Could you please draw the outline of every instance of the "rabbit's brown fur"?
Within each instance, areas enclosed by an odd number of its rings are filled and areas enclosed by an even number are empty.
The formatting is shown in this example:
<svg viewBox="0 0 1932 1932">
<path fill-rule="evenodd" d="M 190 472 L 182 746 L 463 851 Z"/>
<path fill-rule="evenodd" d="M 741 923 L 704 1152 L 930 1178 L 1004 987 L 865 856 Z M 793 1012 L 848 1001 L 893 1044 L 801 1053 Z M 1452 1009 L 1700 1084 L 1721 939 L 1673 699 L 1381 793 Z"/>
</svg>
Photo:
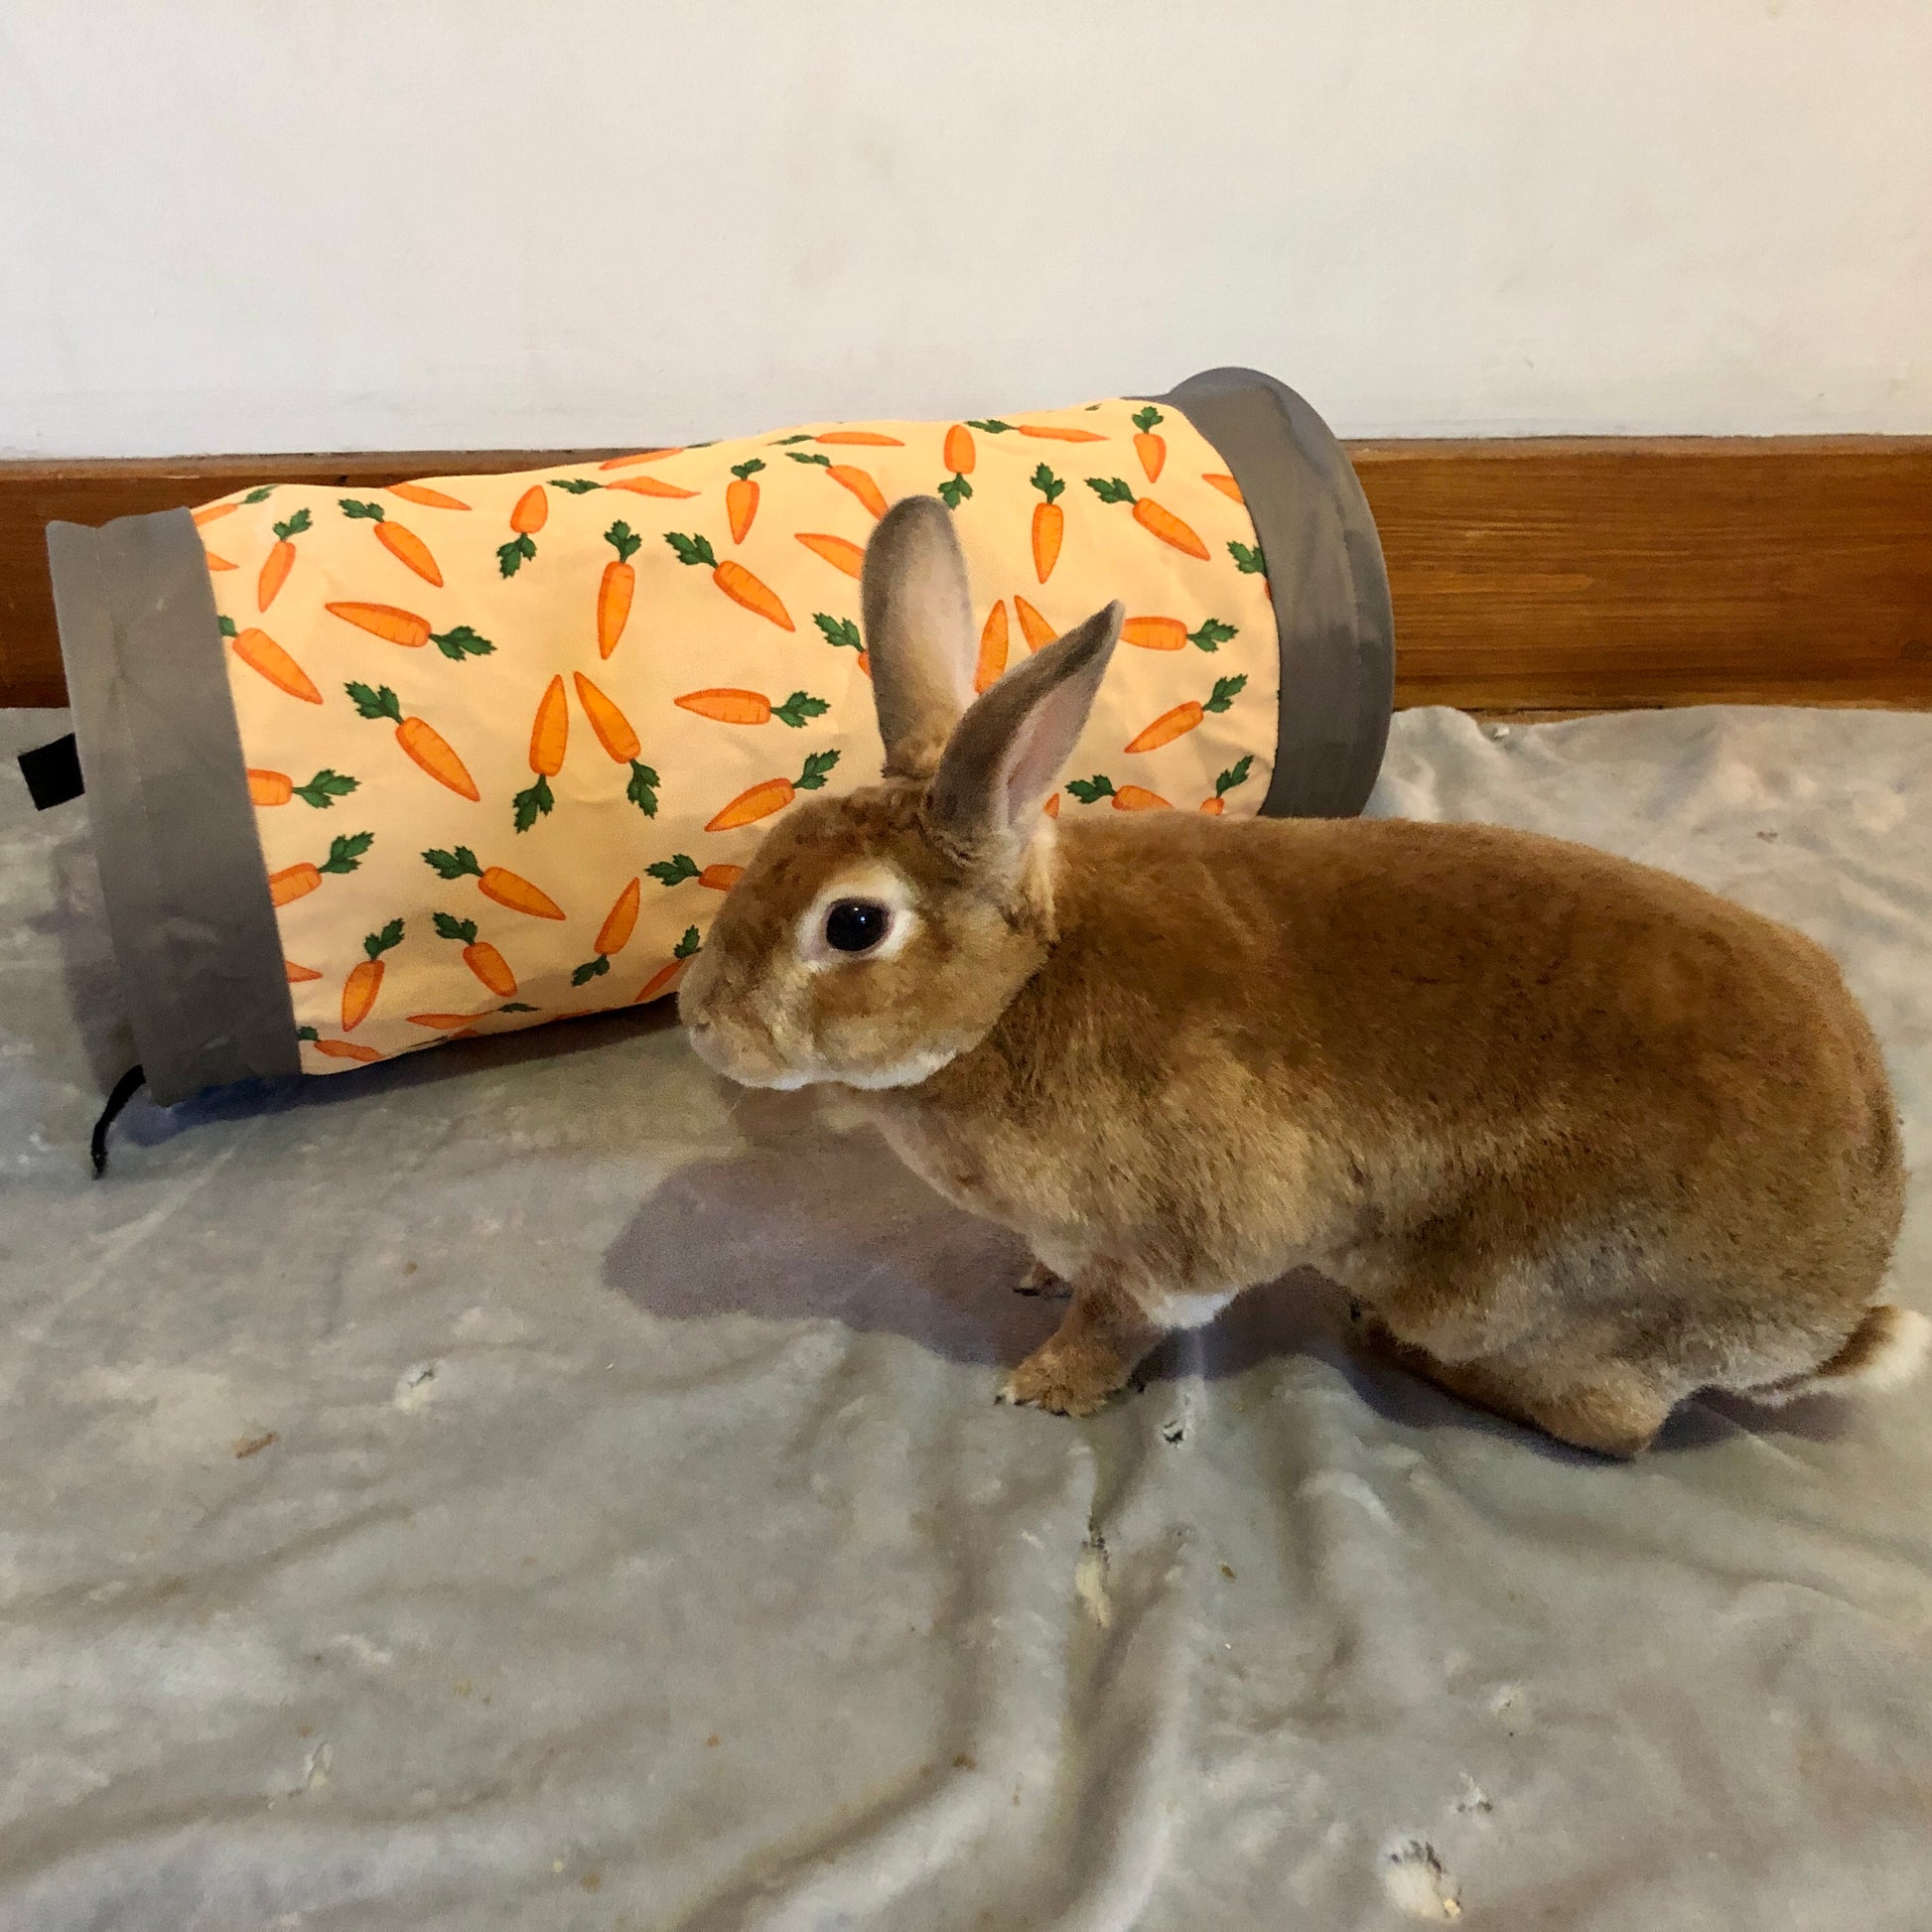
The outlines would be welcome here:
<svg viewBox="0 0 1932 1932">
<path fill-rule="evenodd" d="M 825 1078 L 855 1084 L 899 1156 L 952 1201 L 1018 1230 L 1074 1295 L 1064 1325 L 1009 1379 L 1011 1398 L 1083 1414 L 1118 1389 L 1164 1330 L 1204 1320 L 1240 1289 L 1309 1263 L 1348 1287 L 1401 1357 L 1458 1394 L 1595 1450 L 1634 1453 L 1684 1395 L 1707 1385 L 1780 1396 L 1905 1356 L 1923 1320 L 1874 1304 L 1902 1212 L 1903 1169 L 1892 1100 L 1874 1036 L 1828 955 L 1800 935 L 1672 876 L 1574 845 L 1492 827 L 1378 821 L 1213 820 L 1179 812 L 1037 819 L 1113 642 L 1107 613 L 1026 663 L 969 712 L 939 764 L 930 665 L 958 625 L 946 610 L 925 624 L 889 612 L 869 641 L 903 775 L 843 798 L 800 803 L 762 845 L 684 985 L 698 1049 L 737 1077 L 770 1085 Z M 827 895 L 878 890 L 902 905 L 903 945 L 894 956 L 801 963 L 796 952 Z M 906 504 L 882 526 L 868 578 L 912 543 L 929 573 L 945 524 Z M 927 694 L 894 678 L 894 662 L 917 656 Z"/>
</svg>

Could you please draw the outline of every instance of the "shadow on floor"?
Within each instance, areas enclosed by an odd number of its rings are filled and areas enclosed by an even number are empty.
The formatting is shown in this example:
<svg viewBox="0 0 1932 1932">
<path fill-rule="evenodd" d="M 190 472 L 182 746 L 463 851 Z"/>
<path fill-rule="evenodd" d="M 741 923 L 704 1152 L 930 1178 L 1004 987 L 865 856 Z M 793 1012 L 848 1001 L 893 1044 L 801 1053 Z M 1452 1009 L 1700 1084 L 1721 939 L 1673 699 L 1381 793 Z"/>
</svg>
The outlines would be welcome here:
<svg viewBox="0 0 1932 1932">
<path fill-rule="evenodd" d="M 649 1196 L 606 1256 L 605 1280 L 642 1310 L 672 1319 L 732 1312 L 784 1321 L 831 1317 L 859 1332 L 898 1333 L 949 1359 L 987 1365 L 1015 1362 L 1053 1328 L 1059 1313 L 1050 1302 L 1014 1293 L 1028 1256 L 1017 1236 L 954 1210 L 908 1171 L 872 1131 L 833 1132 L 807 1094 L 747 1093 L 733 1110 L 748 1143 L 721 1157 L 697 1160 L 676 1171 Z"/>
<path fill-rule="evenodd" d="M 604 1279 L 635 1306 L 661 1318 L 688 1319 L 730 1312 L 775 1321 L 837 1320 L 857 1333 L 896 1333 L 949 1360 L 992 1368 L 1013 1365 L 1052 1331 L 1061 1311 L 1055 1302 L 1015 1292 L 1028 1256 L 1018 1236 L 956 1210 L 911 1173 L 870 1128 L 838 1131 L 809 1094 L 746 1093 L 734 1107 L 744 1146 L 682 1167 L 649 1197 L 605 1256 Z M 1171 1336 L 1141 1368 L 1137 1388 L 1194 1376 L 1218 1382 L 1270 1362 L 1308 1356 L 1333 1366 L 1377 1415 L 1406 1426 L 1510 1437 L 1546 1456 L 1592 1466 L 1599 1460 L 1470 1407 L 1364 1348 L 1354 1336 L 1344 1295 L 1316 1273 L 1303 1271 L 1249 1291 L 1204 1329 Z M 1843 1430 L 1843 1406 L 1821 1400 L 1788 1408 L 1773 1421 L 1746 1403 L 1718 1398 L 1685 1405 L 1669 1424 L 1659 1447 L 1680 1451 L 1712 1447 L 1748 1430 L 1829 1441 Z"/>
<path fill-rule="evenodd" d="M 734 1107 L 746 1146 L 680 1168 L 646 1200 L 606 1257 L 605 1280 L 642 1310 L 674 1320 L 730 1311 L 773 1320 L 836 1319 L 856 1331 L 897 1333 L 949 1359 L 991 1366 L 1015 1363 L 1053 1330 L 1061 1314 L 1055 1300 L 1016 1292 L 1029 1255 L 1019 1236 L 953 1208 L 906 1169 L 871 1128 L 837 1131 L 808 1094 L 748 1093 Z M 1156 1379 L 1183 1372 L 1229 1377 L 1268 1359 L 1306 1352 L 1322 1337 L 1339 1346 L 1347 1317 L 1336 1293 L 1316 1275 L 1299 1275 L 1252 1291 L 1195 1338 L 1165 1344 L 1143 1373 Z"/>
<path fill-rule="evenodd" d="M 385 1061 L 337 1073 L 240 1082 L 206 1090 L 168 1108 L 157 1107 L 143 1096 L 130 1106 L 115 1127 L 115 1137 L 140 1147 L 156 1146 L 201 1126 L 302 1108 L 367 1101 L 392 1093 L 451 1080 L 464 1080 L 525 1064 L 557 1060 L 619 1044 L 634 1036 L 670 1034 L 676 1030 L 675 1004 L 668 1001 L 640 1012 L 625 1009 L 551 1022 L 513 1033 L 449 1042 Z M 102 1082 L 106 1085 L 132 1057 L 131 1038 L 127 1055 Z"/>
</svg>

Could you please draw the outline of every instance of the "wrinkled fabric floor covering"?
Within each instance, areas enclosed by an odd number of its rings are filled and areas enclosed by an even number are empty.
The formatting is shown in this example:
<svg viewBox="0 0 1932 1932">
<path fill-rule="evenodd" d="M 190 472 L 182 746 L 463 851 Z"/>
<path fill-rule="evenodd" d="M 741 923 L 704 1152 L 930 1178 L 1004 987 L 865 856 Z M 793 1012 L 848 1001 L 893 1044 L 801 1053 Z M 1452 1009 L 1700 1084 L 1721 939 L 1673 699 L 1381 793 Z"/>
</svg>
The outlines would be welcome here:
<svg viewBox="0 0 1932 1932">
<path fill-rule="evenodd" d="M 0 1924 L 26 1928 L 1354 1928 L 1458 1917 L 1470 1927 L 1922 1929 L 1932 1914 L 1932 1384 L 1858 1406 L 1693 1406 L 1640 1465 L 1607 1466 L 1551 1447 L 1352 1353 L 1333 1293 L 1302 1280 L 1258 1292 L 1160 1360 L 1144 1391 L 1087 1424 L 995 1408 L 994 1373 L 1047 1331 L 1055 1309 L 1014 1294 L 1015 1246 L 932 1199 L 877 1143 L 793 1097 L 729 1094 L 659 1019 L 596 1022 L 361 1073 L 125 1116 L 105 1181 L 86 1173 L 89 1119 L 131 1051 L 121 1031 L 80 807 L 34 817 L 8 770 L 0 779 Z M 1932 1152 L 1932 717 L 1710 711 L 1592 720 L 1490 737 L 1448 711 L 1399 718 L 1376 810 L 1496 819 L 1580 837 L 1679 870 L 1803 927 L 1835 949 L 1883 1035 L 1921 1173 Z M 1900 1299 L 1932 1309 L 1932 1189 L 1917 1180 L 1898 1268 Z M 52 735 L 48 714 L 10 716 L 12 748 Z"/>
</svg>

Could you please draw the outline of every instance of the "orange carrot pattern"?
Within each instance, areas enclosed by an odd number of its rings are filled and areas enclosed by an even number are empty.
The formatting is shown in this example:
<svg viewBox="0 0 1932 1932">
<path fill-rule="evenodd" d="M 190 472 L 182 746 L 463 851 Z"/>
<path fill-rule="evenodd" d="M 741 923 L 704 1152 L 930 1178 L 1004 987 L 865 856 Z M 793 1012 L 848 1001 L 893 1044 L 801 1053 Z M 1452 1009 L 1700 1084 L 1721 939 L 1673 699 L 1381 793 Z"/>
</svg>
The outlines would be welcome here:
<svg viewBox="0 0 1932 1932">
<path fill-rule="evenodd" d="M 234 570 L 239 567 L 232 561 L 221 557 L 210 551 L 205 551 L 207 565 L 210 572 L 215 573 Z"/>
<path fill-rule="evenodd" d="M 549 814 L 555 804 L 548 780 L 562 769 L 567 750 L 569 719 L 567 697 L 561 673 L 553 676 L 539 701 L 531 731 L 528 759 L 536 783 L 516 794 L 512 800 L 514 829 L 519 833 L 529 830 L 539 816 Z"/>
<path fill-rule="evenodd" d="M 633 534 L 625 521 L 613 522 L 604 538 L 618 553 L 604 568 L 599 590 L 596 624 L 600 656 L 609 659 L 621 640 L 634 599 L 635 571 L 629 560 L 641 544 L 641 539 Z"/>
<path fill-rule="evenodd" d="M 404 935 L 404 919 L 396 918 L 363 940 L 364 959 L 353 968 L 345 982 L 342 996 L 341 1023 L 344 1034 L 354 1031 L 370 1013 L 378 997 L 384 974 L 382 954 L 400 944 Z"/>
<path fill-rule="evenodd" d="M 420 647 L 428 642 L 431 632 L 429 621 L 415 614 L 389 605 L 352 602 L 333 602 L 325 605 L 325 610 L 342 620 L 395 644 L 412 648 Z"/>
<path fill-rule="evenodd" d="M 672 532 L 664 537 L 681 564 L 711 568 L 714 585 L 738 604 L 790 632 L 795 627 L 780 599 L 766 586 L 736 560 L 718 561 L 707 538 Z"/>
<path fill-rule="evenodd" d="M 387 519 L 385 510 L 379 503 L 343 498 L 338 501 L 347 518 L 368 520 L 374 524 L 376 538 L 399 562 L 433 586 L 440 588 L 444 581 L 441 571 L 427 545 L 411 529 Z"/>
<path fill-rule="evenodd" d="M 480 801 L 481 794 L 463 761 L 443 738 L 421 718 L 403 715 L 397 695 L 386 685 L 372 690 L 367 684 L 352 681 L 344 686 L 360 716 L 366 720 L 384 719 L 396 725 L 395 739 L 404 752 L 422 770 L 449 789 L 473 802 Z"/>
<path fill-rule="evenodd" d="M 568 709 L 562 675 L 558 674 L 552 677 L 539 704 L 531 735 L 529 761 L 531 769 L 540 775 L 549 776 L 560 772 L 566 754 L 568 731 Z"/>
<path fill-rule="evenodd" d="M 692 498 L 701 492 L 680 486 L 651 476 L 638 476 L 633 478 L 616 479 L 600 486 L 605 488 L 654 498 L 680 500 Z"/>
<path fill-rule="evenodd" d="M 297 798 L 314 809 L 329 809 L 336 799 L 352 793 L 357 787 L 358 780 L 326 767 L 317 771 L 307 783 L 299 786 L 285 773 L 249 767 L 246 776 L 251 801 L 258 806 L 279 806 Z"/>
<path fill-rule="evenodd" d="M 688 927 L 673 952 L 671 960 L 648 979 L 635 997 L 633 1004 L 643 1004 L 671 991 L 675 986 L 688 962 L 701 948 L 698 930 L 695 925 Z"/>
<path fill-rule="evenodd" d="M 712 863 L 700 869 L 689 855 L 677 852 L 668 860 L 655 863 L 646 868 L 647 874 L 668 889 L 690 879 L 702 887 L 719 892 L 729 892 L 743 876 L 744 867 L 727 863 Z"/>
<path fill-rule="evenodd" d="M 704 827 L 708 833 L 737 829 L 770 815 L 788 805 L 798 791 L 820 789 L 839 760 L 840 753 L 834 750 L 809 755 L 799 777 L 795 781 L 777 777 L 762 781 L 741 793 L 720 810 Z"/>
<path fill-rule="evenodd" d="M 309 703 L 322 704 L 322 694 L 295 659 L 265 632 L 252 627 L 238 632 L 231 619 L 224 616 L 217 621 L 220 633 L 231 640 L 236 657 L 287 694 Z"/>
<path fill-rule="evenodd" d="M 1237 627 L 1210 617 L 1192 632 L 1188 630 L 1183 620 L 1170 617 L 1144 617 L 1128 619 L 1122 626 L 1122 641 L 1141 648 L 1177 651 L 1189 643 L 1210 654 L 1239 633 Z"/>
<path fill-rule="evenodd" d="M 1042 493 L 1044 500 L 1034 508 L 1031 534 L 1032 548 L 1037 579 L 1043 585 L 1050 576 L 1060 555 L 1064 531 L 1064 512 L 1057 500 L 1066 486 L 1042 461 L 1035 469 L 1031 480 L 1032 486 Z"/>
<path fill-rule="evenodd" d="M 566 914 L 549 896 L 521 876 L 498 867 L 482 868 L 470 847 L 460 845 L 452 850 L 431 849 L 423 854 L 424 861 L 445 881 L 475 876 L 482 894 L 507 908 L 540 918 L 563 919 Z"/>
<path fill-rule="evenodd" d="M 509 523 L 512 532 L 518 535 L 533 535 L 543 530 L 548 518 L 548 498 L 542 485 L 532 485 L 523 491 L 512 508 Z"/>
<path fill-rule="evenodd" d="M 1137 498 L 1123 479 L 1088 478 L 1087 483 L 1104 503 L 1131 503 L 1135 521 L 1165 543 L 1202 561 L 1210 557 L 1206 545 L 1192 528 L 1151 498 Z"/>
<path fill-rule="evenodd" d="M 384 1057 L 374 1048 L 345 1040 L 322 1038 L 314 1027 L 298 1028 L 297 1037 L 325 1055 L 365 1064 L 377 1062 Z"/>
<path fill-rule="evenodd" d="M 719 688 L 686 693 L 672 699 L 675 705 L 719 722 L 740 725 L 761 725 L 773 719 L 795 730 L 829 710 L 828 702 L 799 689 L 775 706 L 764 694 L 744 690 Z"/>
<path fill-rule="evenodd" d="M 276 541 L 264 562 L 258 578 L 257 593 L 257 609 L 265 613 L 287 579 L 296 559 L 296 549 L 293 538 L 311 528 L 310 511 L 303 506 L 289 518 L 272 526 Z"/>
<path fill-rule="evenodd" d="M 865 648 L 858 626 L 851 619 L 837 619 L 825 612 L 814 613 L 813 621 L 829 643 L 837 647 L 852 648 L 857 654 L 857 660 L 862 671 L 869 677 L 871 673 L 869 655 Z"/>
<path fill-rule="evenodd" d="M 363 832 L 332 839 L 328 858 L 320 864 L 304 862 L 269 874 L 272 904 L 279 907 L 319 889 L 324 877 L 345 875 L 357 871 L 361 860 L 373 844 L 373 833 Z"/>
<path fill-rule="evenodd" d="M 1048 621 L 1025 598 L 1016 594 L 1013 599 L 1016 614 L 1030 650 L 1036 651 L 1053 640 L 1057 633 Z"/>
<path fill-rule="evenodd" d="M 938 485 L 936 492 L 949 509 L 957 509 L 962 501 L 972 497 L 973 487 L 968 479 L 976 464 L 976 449 L 972 433 L 966 425 L 955 423 L 946 432 L 942 449 L 942 465 L 951 475 Z"/>
<path fill-rule="evenodd" d="M 606 754 L 619 763 L 635 759 L 640 750 L 640 740 L 621 710 L 582 673 L 572 673 L 580 702 Z"/>
<path fill-rule="evenodd" d="M 518 990 L 516 978 L 496 946 L 479 939 L 476 923 L 439 911 L 433 914 L 434 929 L 442 938 L 461 942 L 463 963 L 487 989 L 501 998 L 512 998 Z"/>
<path fill-rule="evenodd" d="M 594 943 L 594 958 L 574 969 L 571 976 L 571 985 L 579 987 L 609 972 L 611 957 L 621 951 L 630 939 L 636 922 L 640 900 L 641 880 L 633 877 L 622 890 L 604 920 Z"/>
<path fill-rule="evenodd" d="M 573 673 L 579 700 L 603 749 L 614 762 L 629 765 L 629 777 L 624 796 L 647 817 L 654 817 L 657 810 L 657 788 L 661 782 L 655 769 L 639 760 L 641 742 L 626 716 L 607 695 L 581 673 Z"/>
<path fill-rule="evenodd" d="M 683 446 L 639 453 L 607 460 L 600 465 L 600 469 L 607 472 L 628 467 L 659 462 L 683 454 Z"/>
<path fill-rule="evenodd" d="M 1236 541 L 1230 541 L 1226 546 L 1238 569 L 1242 574 L 1260 575 L 1271 602 L 1273 596 L 1271 583 L 1268 576 L 1265 556 L 1259 546 L 1252 546 Z"/>
<path fill-rule="evenodd" d="M 269 484 L 256 487 L 240 497 L 204 506 L 192 512 L 192 519 L 198 529 L 208 523 L 226 516 L 245 506 L 251 506 L 264 500 L 273 492 L 275 485 Z"/>
<path fill-rule="evenodd" d="M 1245 498 L 1237 482 L 1231 475 L 1224 473 L 1207 473 L 1202 476 L 1202 482 L 1213 487 L 1238 504 L 1245 505 Z"/>
<path fill-rule="evenodd" d="M 1006 667 L 1009 641 L 1009 626 L 1004 601 L 996 601 L 983 626 L 975 669 L 974 692 L 983 692 L 999 679 Z"/>
<path fill-rule="evenodd" d="M 734 481 L 726 489 L 727 516 L 734 543 L 742 543 L 750 531 L 757 514 L 759 497 L 759 486 L 755 479 L 766 467 L 760 459 L 753 458 L 732 468 L 730 473 Z"/>
<path fill-rule="evenodd" d="M 1213 793 L 1201 802 L 1198 811 L 1210 815 L 1222 815 L 1225 811 L 1225 795 L 1248 779 L 1253 761 L 1253 755 L 1247 755 L 1217 776 Z"/>
<path fill-rule="evenodd" d="M 871 670 L 857 617 L 865 538 L 878 512 L 906 491 L 931 490 L 958 513 L 982 621 L 973 673 L 984 684 L 1110 595 L 1126 601 L 1124 672 L 1102 693 L 1075 781 L 1041 803 L 1047 817 L 1103 803 L 1123 811 L 1195 801 L 1206 816 L 1252 811 L 1267 783 L 1266 736 L 1279 672 L 1266 635 L 1266 565 L 1224 464 L 1179 413 L 1138 398 L 1035 421 L 986 419 L 769 435 L 712 451 L 635 452 L 576 469 L 370 489 L 367 504 L 314 485 L 278 484 L 199 509 L 223 625 L 247 778 L 284 931 L 284 970 L 312 1073 L 525 1020 L 670 992 L 683 963 L 671 943 L 688 924 L 698 939 L 759 839 L 803 792 L 864 779 L 876 755 L 866 697 L 832 672 L 844 652 Z M 527 876 L 483 865 L 445 806 L 378 751 L 374 772 L 340 751 L 352 717 L 388 723 L 407 761 L 453 796 L 529 825 Z M 309 903 L 333 873 L 354 869 L 367 834 L 304 849 L 308 812 L 334 810 L 339 822 L 363 803 L 375 842 L 354 889 Z M 414 809 L 450 847 L 423 855 L 437 878 L 476 886 L 471 918 L 413 870 L 422 841 L 391 836 Z M 818 748 L 809 759 L 739 768 L 739 751 L 774 726 Z M 1185 675 L 1191 647 L 1258 692 L 1202 731 L 1226 684 Z M 1051 445 L 1112 444 L 1086 490 L 1052 470 Z M 609 814 L 633 808 L 667 833 L 649 850 Z M 816 675 L 790 655 L 797 610 L 817 655 Z M 582 501 L 600 490 L 628 493 L 621 521 Z M 406 709 L 389 652 L 415 653 Z M 655 738 L 668 758 L 665 793 L 642 753 Z M 1115 783 L 1125 740 L 1142 784 Z M 370 954 L 393 912 L 408 935 Z M 721 603 L 678 579 L 702 568 Z M 411 570 L 418 596 L 387 572 L 392 558 Z M 1155 543 L 1111 522 L 1124 507 Z M 815 471 L 841 485 L 841 498 L 820 497 Z"/>
<path fill-rule="evenodd" d="M 832 566 L 855 580 L 861 576 L 864 552 L 862 546 L 832 534 L 798 532 L 795 539 Z"/>
<path fill-rule="evenodd" d="M 1225 713 L 1247 682 L 1245 674 L 1216 680 L 1207 701 L 1188 700 L 1162 714 L 1126 745 L 1125 752 L 1132 754 L 1151 752 L 1199 727 L 1206 715 Z"/>
<path fill-rule="evenodd" d="M 1069 780 L 1064 788 L 1083 804 L 1093 804 L 1103 797 L 1111 798 L 1114 810 L 1172 809 L 1169 800 L 1138 785 L 1130 784 L 1116 788 L 1106 774 L 1097 774 L 1088 780 Z"/>
<path fill-rule="evenodd" d="M 601 927 L 595 943 L 595 950 L 606 957 L 620 952 L 627 943 L 635 924 L 640 897 L 640 879 L 632 878 L 618 898 Z"/>
<path fill-rule="evenodd" d="M 828 477 L 855 495 L 876 519 L 884 516 L 888 504 L 874 478 L 866 471 L 849 466 L 833 464 L 830 459 L 821 454 L 787 451 L 788 459 L 800 465 L 824 467 Z"/>
<path fill-rule="evenodd" d="M 1165 439 L 1156 432 L 1156 426 L 1164 420 L 1162 412 L 1151 403 L 1132 417 L 1137 433 L 1133 442 L 1148 482 L 1158 482 L 1166 462 L 1167 446 Z"/>
<path fill-rule="evenodd" d="M 420 483 L 398 483 L 388 486 L 388 492 L 416 505 L 446 510 L 469 511 L 472 506 L 463 500 Z"/>
</svg>

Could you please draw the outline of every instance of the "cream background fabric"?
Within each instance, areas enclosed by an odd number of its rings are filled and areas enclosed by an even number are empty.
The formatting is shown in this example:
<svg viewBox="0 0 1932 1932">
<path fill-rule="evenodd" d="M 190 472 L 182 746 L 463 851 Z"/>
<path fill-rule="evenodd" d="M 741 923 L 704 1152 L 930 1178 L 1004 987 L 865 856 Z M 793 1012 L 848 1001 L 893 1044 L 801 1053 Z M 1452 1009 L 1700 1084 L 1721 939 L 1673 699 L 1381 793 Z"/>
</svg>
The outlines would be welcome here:
<svg viewBox="0 0 1932 1932">
<path fill-rule="evenodd" d="M 1116 399 L 1086 407 L 969 424 L 823 425 L 646 458 L 358 492 L 304 485 L 239 492 L 198 511 L 229 646 L 229 679 L 247 764 L 260 775 L 259 830 L 278 909 L 298 1025 L 314 1034 L 304 1066 L 322 1073 L 433 1043 L 459 1031 L 499 1032 L 669 993 L 731 877 L 801 780 L 841 791 L 876 779 L 882 751 L 859 649 L 857 560 L 880 510 L 907 492 L 949 491 L 971 570 L 986 677 L 1118 596 L 1131 621 L 1068 776 L 1109 782 L 1090 802 L 1064 791 L 1063 812 L 1158 800 L 1197 810 L 1231 771 L 1223 809 L 1252 813 L 1266 796 L 1276 743 L 1280 673 L 1276 629 L 1253 527 L 1219 456 L 1177 410 Z M 1164 715 L 1187 727 L 1152 750 L 1124 749 Z M 468 923 L 493 960 L 445 935 Z"/>
</svg>

